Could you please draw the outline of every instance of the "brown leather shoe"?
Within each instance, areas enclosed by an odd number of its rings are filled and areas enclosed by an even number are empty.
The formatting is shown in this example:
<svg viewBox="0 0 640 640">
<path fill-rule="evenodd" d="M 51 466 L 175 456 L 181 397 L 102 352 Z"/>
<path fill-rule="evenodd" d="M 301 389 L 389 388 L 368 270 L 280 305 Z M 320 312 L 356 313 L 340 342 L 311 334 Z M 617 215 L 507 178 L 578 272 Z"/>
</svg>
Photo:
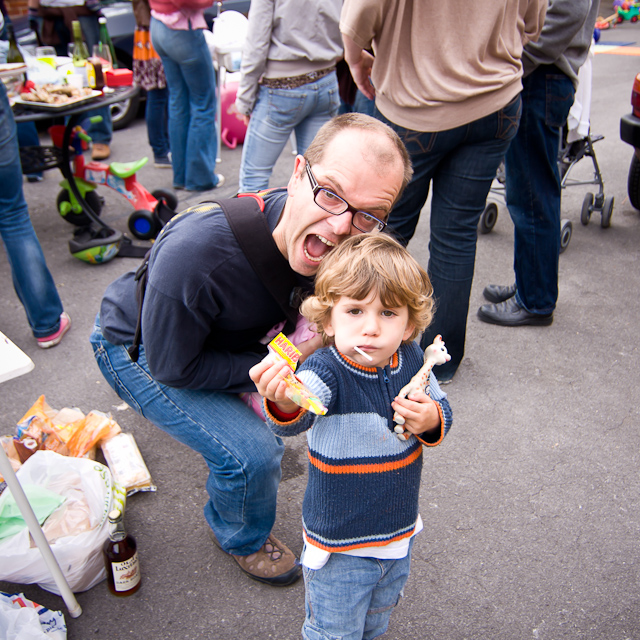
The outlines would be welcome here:
<svg viewBox="0 0 640 640">
<path fill-rule="evenodd" d="M 290 549 L 271 534 L 266 541 L 258 551 L 247 556 L 227 554 L 235 560 L 243 572 L 253 579 L 274 586 L 287 586 L 292 584 L 301 576 L 301 567 L 296 557 Z M 215 544 L 224 551 L 212 530 L 208 528 L 208 533 Z"/>
<path fill-rule="evenodd" d="M 102 143 L 93 143 L 92 150 L 92 160 L 103 160 L 109 158 L 110 154 L 110 149 L 109 145 Z"/>
</svg>

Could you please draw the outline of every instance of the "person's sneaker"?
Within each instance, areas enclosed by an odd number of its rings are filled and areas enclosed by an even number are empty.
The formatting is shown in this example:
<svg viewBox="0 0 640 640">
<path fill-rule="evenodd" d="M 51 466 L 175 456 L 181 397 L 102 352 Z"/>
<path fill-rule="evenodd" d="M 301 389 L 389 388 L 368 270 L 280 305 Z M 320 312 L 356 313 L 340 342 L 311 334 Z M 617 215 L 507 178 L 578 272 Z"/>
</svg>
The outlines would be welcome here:
<svg viewBox="0 0 640 640">
<path fill-rule="evenodd" d="M 66 312 L 63 312 L 60 317 L 60 325 L 57 331 L 49 336 L 36 339 L 39 347 L 45 349 L 53 347 L 60 343 L 64 335 L 67 333 L 71 326 L 71 320 L 69 316 Z"/>
<path fill-rule="evenodd" d="M 184 190 L 195 193 L 200 193 L 204 191 L 209 191 L 213 189 L 217 189 L 225 185 L 226 179 L 223 174 L 215 174 L 216 180 L 217 180 L 215 186 L 208 188 L 193 188 L 195 189 L 187 188 Z M 176 187 L 174 184 L 174 189 L 178 189 L 181 187 Z"/>
<path fill-rule="evenodd" d="M 242 571 L 251 578 L 257 581 L 274 586 L 288 586 L 294 583 L 301 576 L 301 566 L 292 551 L 271 534 L 266 541 L 258 551 L 247 556 L 236 555 L 225 552 L 236 561 Z M 209 535 L 216 546 L 224 551 L 212 530 L 207 527 Z"/>
<path fill-rule="evenodd" d="M 108 144 L 101 143 L 93 143 L 92 152 L 91 156 L 93 160 L 103 160 L 109 158 L 110 154 L 110 148 Z"/>
<path fill-rule="evenodd" d="M 163 157 L 154 159 L 154 168 L 163 168 L 172 169 L 172 163 L 169 155 Z"/>
<path fill-rule="evenodd" d="M 27 182 L 29 183 L 33 183 L 42 182 L 43 180 L 43 176 L 38 174 L 31 174 L 27 176 Z"/>
</svg>

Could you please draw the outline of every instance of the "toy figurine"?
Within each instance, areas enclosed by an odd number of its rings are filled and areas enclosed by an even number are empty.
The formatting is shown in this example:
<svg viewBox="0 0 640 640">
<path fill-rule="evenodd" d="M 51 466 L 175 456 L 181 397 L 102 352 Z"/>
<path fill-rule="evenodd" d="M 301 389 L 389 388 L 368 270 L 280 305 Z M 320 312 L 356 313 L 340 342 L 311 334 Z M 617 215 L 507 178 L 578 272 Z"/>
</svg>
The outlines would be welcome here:
<svg viewBox="0 0 640 640">
<path fill-rule="evenodd" d="M 420 390 L 425 390 L 428 395 L 428 389 L 430 374 L 434 365 L 440 365 L 449 361 L 451 357 L 448 353 L 443 341 L 441 335 L 436 335 L 434 342 L 425 349 L 424 360 L 424 364 L 420 369 L 412 378 L 409 383 L 402 388 L 398 395 L 399 398 L 405 398 L 410 395 L 413 391 Z M 396 412 L 393 417 L 395 425 L 394 430 L 399 440 L 407 440 L 409 436 L 402 426 L 405 422 L 404 418 Z"/>
</svg>

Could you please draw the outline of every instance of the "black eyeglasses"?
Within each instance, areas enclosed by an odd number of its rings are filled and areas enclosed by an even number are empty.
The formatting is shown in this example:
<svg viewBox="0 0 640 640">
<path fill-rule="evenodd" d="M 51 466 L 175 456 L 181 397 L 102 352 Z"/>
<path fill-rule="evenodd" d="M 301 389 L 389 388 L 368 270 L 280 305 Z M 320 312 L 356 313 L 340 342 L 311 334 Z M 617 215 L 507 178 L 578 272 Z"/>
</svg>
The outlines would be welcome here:
<svg viewBox="0 0 640 640">
<path fill-rule="evenodd" d="M 358 210 L 353 207 L 345 200 L 327 188 L 320 187 L 316 179 L 311 170 L 310 164 L 305 158 L 305 166 L 312 188 L 315 203 L 324 210 L 334 215 L 341 215 L 347 212 L 352 213 L 352 225 L 357 229 L 366 233 L 374 231 L 382 231 L 387 224 L 368 213 Z"/>
</svg>

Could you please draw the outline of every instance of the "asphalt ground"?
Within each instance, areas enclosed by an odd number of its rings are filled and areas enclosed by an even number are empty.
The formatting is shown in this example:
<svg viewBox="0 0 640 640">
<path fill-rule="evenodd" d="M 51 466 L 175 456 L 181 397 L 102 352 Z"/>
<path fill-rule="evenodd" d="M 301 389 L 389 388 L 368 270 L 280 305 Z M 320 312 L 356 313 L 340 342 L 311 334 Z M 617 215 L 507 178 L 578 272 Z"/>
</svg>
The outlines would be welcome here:
<svg viewBox="0 0 640 640">
<path fill-rule="evenodd" d="M 594 146 L 608 195 L 615 198 L 611 228 L 602 229 L 597 212 L 586 227 L 579 223 L 584 194 L 597 191 L 596 185 L 569 187 L 563 193 L 563 217 L 573 222 L 573 238 L 560 260 L 560 296 L 551 327 L 504 328 L 481 323 L 475 315 L 486 283 L 512 283 L 513 227 L 500 196 L 498 223 L 490 234 L 479 236 L 465 358 L 453 383 L 446 388 L 454 411 L 454 426 L 442 445 L 426 452 L 420 508 L 426 526 L 416 542 L 411 576 L 385 638 L 393 639 L 624 640 L 640 638 L 639 579 L 639 384 L 638 346 L 640 213 L 631 207 L 627 195 L 627 173 L 633 150 L 619 140 L 619 119 L 628 111 L 632 81 L 640 66 L 634 47 L 640 40 L 640 26 L 626 22 L 602 34 L 601 42 L 626 43 L 624 48 L 594 56 L 591 132 L 606 136 Z M 114 278 L 139 264 L 136 259 L 118 258 L 102 266 L 90 266 L 71 257 L 67 245 L 72 229 L 54 210 L 60 174 L 50 170 L 41 184 L 24 184 L 32 218 L 73 327 L 62 343 L 48 352 L 37 349 L 13 290 L 7 260 L 0 257 L 0 329 L 35 361 L 33 372 L 0 385 L 1 433 L 13 434 L 16 422 L 42 393 L 51 406 L 111 412 L 124 431 L 134 434 L 158 491 L 130 497 L 125 523 L 138 542 L 143 578 L 140 592 L 124 600 L 111 597 L 104 582 L 77 596 L 84 613 L 75 620 L 66 615 L 69 640 L 144 638 L 152 639 L 298 639 L 304 615 L 304 584 L 278 590 L 249 580 L 210 542 L 202 514 L 207 473 L 202 459 L 126 408 L 101 377 L 87 340 L 104 289 Z M 306 479 L 306 443 L 303 436 L 288 440 L 274 533 L 299 554 L 301 550 L 301 505 Z M 139 120 L 113 139 L 113 160 L 128 161 L 150 154 L 144 120 Z M 61 599 L 37 586 L 0 583 L 0 590 L 25 593 L 33 601 L 67 612 Z M 131 209 L 122 198 L 102 189 L 107 201 L 102 216 L 123 232 Z M 228 179 L 221 196 L 235 193 L 241 150 L 223 148 L 219 169 Z M 428 205 L 410 249 L 425 266 L 428 258 Z M 146 166 L 138 177 L 148 189 L 171 186 L 170 172 Z M 288 150 L 278 162 L 271 186 L 285 185 L 294 163 Z M 592 166 L 588 158 L 576 165 L 574 175 L 592 179 Z M 211 194 L 187 197 L 180 192 L 181 206 L 196 203 Z"/>
</svg>

